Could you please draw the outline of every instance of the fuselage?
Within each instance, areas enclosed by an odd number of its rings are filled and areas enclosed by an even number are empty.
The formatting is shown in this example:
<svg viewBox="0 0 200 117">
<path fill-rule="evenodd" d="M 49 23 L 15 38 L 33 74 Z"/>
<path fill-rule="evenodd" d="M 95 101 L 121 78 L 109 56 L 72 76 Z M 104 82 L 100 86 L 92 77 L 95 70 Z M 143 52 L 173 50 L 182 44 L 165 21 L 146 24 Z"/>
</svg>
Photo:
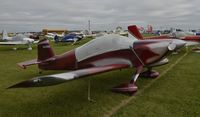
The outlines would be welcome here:
<svg viewBox="0 0 200 117">
<path fill-rule="evenodd" d="M 21 34 L 19 34 L 13 37 L 7 37 L 2 41 L 7 42 L 19 42 L 16 44 L 32 44 L 34 41 L 34 39 L 28 38 L 25 36 Z"/>
<path fill-rule="evenodd" d="M 141 65 L 146 66 L 147 66 L 161 60 L 170 52 L 169 47 L 169 45 L 173 42 L 171 39 L 161 40 L 155 39 L 157 40 L 140 40 L 136 41 L 132 39 L 126 37 L 115 35 L 111 35 L 107 36 L 103 36 L 95 39 L 75 49 L 65 53 L 61 55 L 55 56 L 53 57 L 55 60 L 45 64 L 39 64 L 39 68 L 41 69 L 50 70 L 66 70 L 79 69 L 93 67 L 104 66 L 114 64 L 127 64 L 131 66 L 129 67 Z"/>
</svg>

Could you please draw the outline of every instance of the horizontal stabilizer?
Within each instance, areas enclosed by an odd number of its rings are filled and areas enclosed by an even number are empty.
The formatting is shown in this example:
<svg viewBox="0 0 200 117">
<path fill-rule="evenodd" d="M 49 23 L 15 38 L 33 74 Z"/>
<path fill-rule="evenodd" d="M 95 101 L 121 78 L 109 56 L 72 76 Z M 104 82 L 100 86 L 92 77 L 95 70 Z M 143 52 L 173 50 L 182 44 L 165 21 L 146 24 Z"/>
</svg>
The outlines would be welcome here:
<svg viewBox="0 0 200 117">
<path fill-rule="evenodd" d="M 66 82 L 72 80 L 87 76 L 93 75 L 97 74 L 114 70 L 119 69 L 126 68 L 130 66 L 126 64 L 113 64 L 111 65 L 110 65 L 98 67 L 87 68 L 85 69 L 73 71 L 70 72 L 57 74 L 44 76 L 38 77 L 25 81 L 19 83 L 8 88 L 17 88 L 34 87 L 38 87 L 54 85 Z"/>
<path fill-rule="evenodd" d="M 19 63 L 18 62 L 18 66 L 19 66 L 24 69 L 26 69 L 26 67 L 32 65 L 41 63 L 42 62 L 38 62 L 37 59 L 32 60 L 27 61 Z"/>
</svg>

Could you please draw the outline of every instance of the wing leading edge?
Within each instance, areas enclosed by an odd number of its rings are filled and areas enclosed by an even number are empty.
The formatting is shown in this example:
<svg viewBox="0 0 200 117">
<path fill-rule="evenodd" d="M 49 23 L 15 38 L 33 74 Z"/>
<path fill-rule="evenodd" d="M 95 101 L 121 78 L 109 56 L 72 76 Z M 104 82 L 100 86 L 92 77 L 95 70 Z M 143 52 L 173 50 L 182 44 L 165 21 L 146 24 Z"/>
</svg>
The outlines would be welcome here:
<svg viewBox="0 0 200 117">
<path fill-rule="evenodd" d="M 89 76 L 106 72 L 118 69 L 126 68 L 130 67 L 130 65 L 124 64 L 114 64 L 110 65 L 97 67 L 88 68 L 80 70 L 72 71 L 70 72 L 57 74 L 44 76 L 37 77 L 29 80 L 24 81 L 10 87 L 8 88 L 19 88 L 34 87 L 38 87 L 54 85 L 66 82 L 72 80 L 78 79 L 84 77 Z"/>
</svg>

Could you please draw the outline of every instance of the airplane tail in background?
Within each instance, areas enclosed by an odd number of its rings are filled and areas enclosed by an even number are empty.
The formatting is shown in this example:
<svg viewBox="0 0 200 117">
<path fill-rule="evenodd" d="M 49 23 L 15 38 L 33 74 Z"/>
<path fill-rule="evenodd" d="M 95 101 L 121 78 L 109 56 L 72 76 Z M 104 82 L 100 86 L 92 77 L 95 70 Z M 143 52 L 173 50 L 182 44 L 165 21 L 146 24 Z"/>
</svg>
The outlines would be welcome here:
<svg viewBox="0 0 200 117">
<path fill-rule="evenodd" d="M 161 33 L 158 34 L 161 36 L 157 36 L 143 37 L 142 35 L 139 31 L 136 25 L 131 25 L 133 26 L 128 26 L 128 28 L 129 34 L 135 38 L 139 39 L 137 40 L 151 39 L 164 39 L 171 38 L 167 35 L 161 35 Z"/>
<path fill-rule="evenodd" d="M 3 40 L 7 40 L 8 39 L 8 35 L 5 29 L 4 31 L 3 29 L 2 33 L 3 37 L 2 38 Z"/>
<path fill-rule="evenodd" d="M 48 40 L 46 39 L 39 41 L 38 46 L 38 59 L 36 60 L 41 61 L 43 61 L 48 59 L 54 56 L 55 56 L 55 55 L 50 45 Z"/>
<path fill-rule="evenodd" d="M 132 26 L 128 26 L 128 31 L 130 35 L 129 36 L 131 35 L 138 39 L 139 40 L 143 40 L 144 39 L 140 32 L 139 31 L 136 25 L 130 25 Z"/>
</svg>

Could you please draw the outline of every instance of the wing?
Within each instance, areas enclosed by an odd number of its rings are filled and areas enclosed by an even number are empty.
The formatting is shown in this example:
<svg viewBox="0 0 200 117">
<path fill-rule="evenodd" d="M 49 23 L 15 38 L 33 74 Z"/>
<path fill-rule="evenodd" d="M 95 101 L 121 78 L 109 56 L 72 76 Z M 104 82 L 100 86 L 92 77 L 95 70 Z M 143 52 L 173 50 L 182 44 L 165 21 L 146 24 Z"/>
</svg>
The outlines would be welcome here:
<svg viewBox="0 0 200 117">
<path fill-rule="evenodd" d="M 186 46 L 191 46 L 200 44 L 200 36 L 187 36 L 182 38 L 180 38 L 186 42 Z"/>
<path fill-rule="evenodd" d="M 190 39 L 186 40 L 187 39 L 181 39 L 184 40 L 186 42 L 186 46 L 191 46 L 200 44 L 200 40 L 194 40 Z"/>
<path fill-rule="evenodd" d="M 186 46 L 192 46 L 200 44 L 200 42 L 188 41 L 186 41 Z"/>
<path fill-rule="evenodd" d="M 114 70 L 119 69 L 130 67 L 130 65 L 124 64 L 114 64 L 105 66 L 98 67 L 94 67 L 80 70 L 72 71 L 70 72 L 57 74 L 44 76 L 38 77 L 25 81 L 19 83 L 8 88 L 17 88 L 34 87 L 38 87 L 54 85 L 66 82 L 72 80 L 78 79 L 87 76 L 89 76 L 106 72 Z"/>
</svg>

